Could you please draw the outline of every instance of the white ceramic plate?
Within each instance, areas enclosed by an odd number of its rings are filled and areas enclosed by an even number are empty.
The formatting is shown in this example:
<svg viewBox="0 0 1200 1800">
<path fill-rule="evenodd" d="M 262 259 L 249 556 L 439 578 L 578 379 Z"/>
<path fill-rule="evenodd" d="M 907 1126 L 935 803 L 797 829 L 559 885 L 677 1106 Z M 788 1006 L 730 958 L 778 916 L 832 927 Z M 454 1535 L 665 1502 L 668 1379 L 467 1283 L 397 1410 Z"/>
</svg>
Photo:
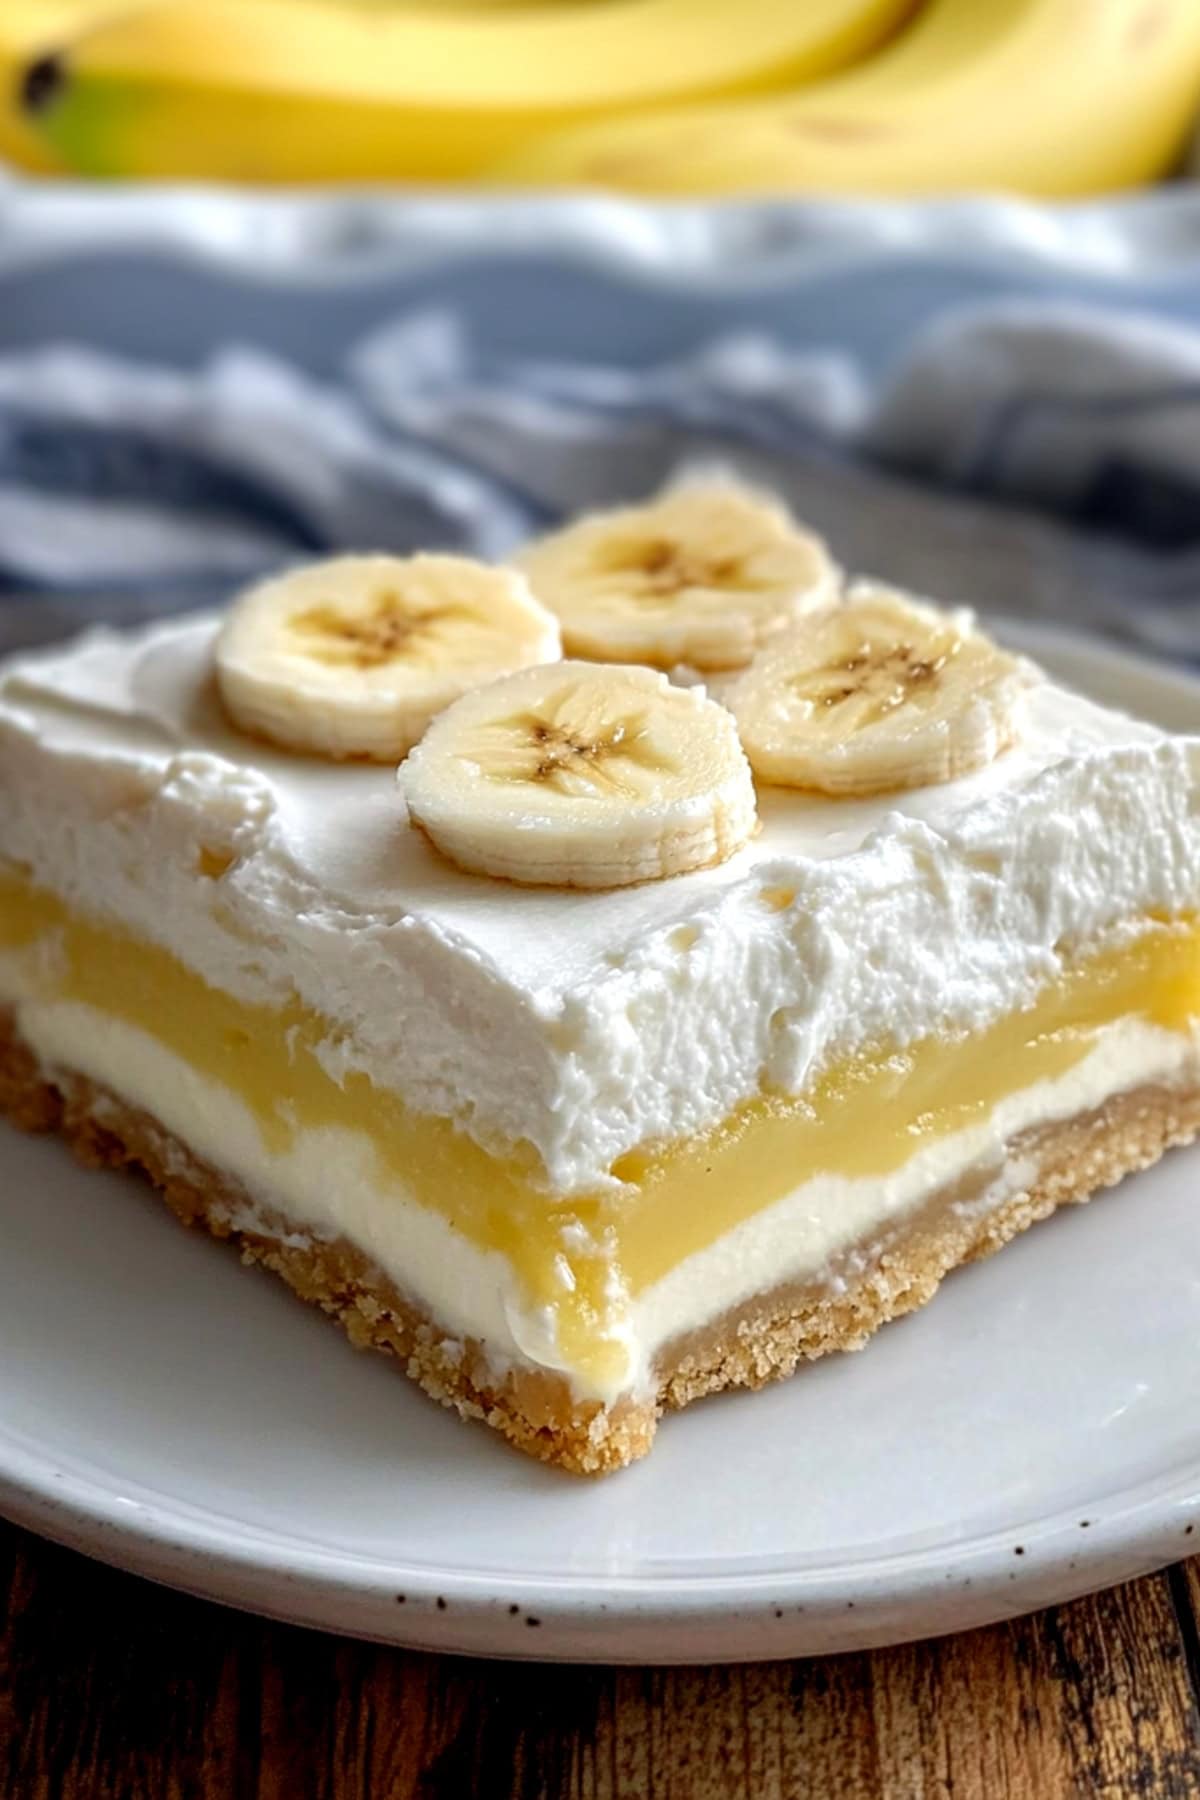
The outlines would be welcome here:
<svg viewBox="0 0 1200 1800">
<path fill-rule="evenodd" d="M 0 1507 L 17 1521 L 105 1560 L 207 1596 L 295 1621 L 422 1647 L 504 1655 L 645 1662 L 776 1657 L 870 1645 L 978 1625 L 1144 1572 L 1200 1546 L 1200 1150 L 1179 1153 L 1095 1205 L 1045 1223 L 989 1262 L 956 1274 L 931 1307 L 881 1333 L 861 1356 L 831 1359 L 758 1396 L 717 1398 L 665 1423 L 649 1461 L 602 1484 L 583 1484 L 532 1464 L 427 1402 L 381 1358 L 360 1356 L 270 1277 L 244 1272 L 229 1250 L 183 1232 L 138 1182 L 77 1170 L 59 1145 L 0 1131 Z M 1177 728 L 1200 725 L 1200 686 L 1076 639 L 1014 627 L 1012 634 L 1079 687 Z"/>
</svg>

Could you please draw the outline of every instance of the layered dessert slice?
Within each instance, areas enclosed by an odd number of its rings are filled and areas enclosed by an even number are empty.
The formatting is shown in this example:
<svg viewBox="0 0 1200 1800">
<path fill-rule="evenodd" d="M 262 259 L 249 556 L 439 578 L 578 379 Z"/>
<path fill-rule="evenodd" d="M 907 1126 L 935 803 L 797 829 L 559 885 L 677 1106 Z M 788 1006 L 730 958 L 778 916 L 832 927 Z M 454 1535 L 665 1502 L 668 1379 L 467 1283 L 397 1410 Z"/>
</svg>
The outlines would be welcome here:
<svg viewBox="0 0 1200 1800">
<path fill-rule="evenodd" d="M 756 1386 L 830 1350 L 858 1348 L 879 1325 L 929 1299 L 945 1273 L 1193 1137 L 1200 1120 L 1200 746 L 1101 709 L 1000 652 L 969 621 L 873 587 L 838 595 L 817 546 L 766 517 L 761 552 L 712 543 L 669 505 L 530 550 L 522 576 L 439 560 L 354 559 L 266 585 L 230 614 L 88 639 L 8 665 L 0 682 L 0 1095 L 19 1125 L 61 1128 L 92 1161 L 142 1166 L 183 1220 L 202 1222 L 336 1317 L 355 1343 L 389 1350 L 427 1391 L 540 1457 L 580 1472 L 610 1471 L 645 1452 L 663 1411 L 727 1386 Z"/>
</svg>

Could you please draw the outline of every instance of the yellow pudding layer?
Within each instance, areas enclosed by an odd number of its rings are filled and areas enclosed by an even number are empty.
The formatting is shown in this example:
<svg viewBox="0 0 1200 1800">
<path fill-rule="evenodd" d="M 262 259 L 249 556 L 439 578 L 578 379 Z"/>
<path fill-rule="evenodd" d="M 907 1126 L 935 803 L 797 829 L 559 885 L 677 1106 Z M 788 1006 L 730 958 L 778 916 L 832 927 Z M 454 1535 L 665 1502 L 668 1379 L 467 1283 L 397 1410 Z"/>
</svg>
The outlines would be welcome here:
<svg viewBox="0 0 1200 1800">
<path fill-rule="evenodd" d="M 619 1192 L 557 1198 L 538 1183 L 539 1165 L 526 1145 L 506 1157 L 487 1153 L 448 1121 L 412 1112 L 396 1094 L 355 1073 L 340 1083 L 327 1073 L 316 1052 L 338 1029 L 296 999 L 283 1008 L 246 1004 L 212 988 L 166 951 L 119 930 L 78 916 L 19 876 L 0 876 L 0 950 L 26 952 L 38 997 L 82 1003 L 146 1033 L 250 1108 L 268 1149 L 285 1150 L 302 1130 L 337 1126 L 360 1133 L 370 1144 L 380 1184 L 439 1214 L 475 1245 L 508 1258 L 532 1303 L 552 1310 L 563 1362 L 603 1388 L 619 1377 L 627 1354 L 619 1332 L 626 1300 L 812 1176 L 879 1177 L 892 1173 L 930 1143 L 982 1120 L 1010 1094 L 1065 1074 L 1088 1054 L 1105 1028 L 1129 1016 L 1181 1033 L 1200 1017 L 1200 924 L 1148 919 L 1121 949 L 1090 957 L 1044 989 L 1035 1004 L 966 1039 L 929 1039 L 899 1050 L 885 1046 L 826 1071 L 802 1099 L 765 1093 L 703 1136 L 638 1150 L 619 1159 L 612 1172 L 624 1183 Z"/>
</svg>

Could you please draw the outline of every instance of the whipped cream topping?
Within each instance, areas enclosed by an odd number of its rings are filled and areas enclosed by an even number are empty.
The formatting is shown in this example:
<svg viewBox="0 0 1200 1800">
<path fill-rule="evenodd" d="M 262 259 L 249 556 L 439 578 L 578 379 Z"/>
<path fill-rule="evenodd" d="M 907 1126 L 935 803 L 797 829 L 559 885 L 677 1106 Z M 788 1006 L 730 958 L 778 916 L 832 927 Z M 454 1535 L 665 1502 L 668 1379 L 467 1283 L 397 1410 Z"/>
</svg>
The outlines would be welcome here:
<svg viewBox="0 0 1200 1800">
<path fill-rule="evenodd" d="M 423 1111 L 451 1115 L 486 1146 L 532 1142 L 558 1191 L 595 1189 L 624 1150 L 709 1126 L 766 1084 L 797 1093 L 828 1060 L 869 1045 L 979 1028 L 1032 996 L 1073 955 L 1150 912 L 1183 913 L 1200 904 L 1200 741 L 1170 738 L 1048 683 L 1031 692 L 1023 744 L 962 782 L 854 803 L 763 789 L 761 836 L 723 867 L 634 889 L 599 894 L 519 889 L 453 869 L 407 824 L 392 770 L 291 757 L 236 733 L 219 710 L 210 670 L 215 621 L 201 617 L 132 634 L 96 633 L 61 651 L 15 661 L 0 676 L 0 851 L 69 902 L 158 941 L 216 986 L 248 999 L 283 1002 L 296 994 L 339 1027 L 324 1055 L 333 1074 L 358 1067 Z"/>
</svg>

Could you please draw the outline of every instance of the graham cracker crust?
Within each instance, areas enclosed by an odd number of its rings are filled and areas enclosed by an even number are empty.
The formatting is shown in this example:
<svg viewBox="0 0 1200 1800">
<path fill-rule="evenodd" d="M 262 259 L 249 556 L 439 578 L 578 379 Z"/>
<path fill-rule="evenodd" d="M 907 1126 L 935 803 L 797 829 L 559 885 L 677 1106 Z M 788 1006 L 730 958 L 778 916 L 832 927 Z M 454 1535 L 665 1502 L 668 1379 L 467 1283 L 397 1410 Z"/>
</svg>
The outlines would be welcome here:
<svg viewBox="0 0 1200 1800">
<path fill-rule="evenodd" d="M 986 1197 L 1004 1169 L 985 1167 L 935 1196 L 918 1212 L 839 1258 L 819 1283 L 786 1284 L 667 1346 L 659 1359 L 659 1388 L 654 1400 L 623 1399 L 611 1408 L 576 1400 L 561 1375 L 525 1368 L 498 1375 L 482 1342 L 451 1337 L 346 1240 L 298 1242 L 288 1222 L 253 1203 L 260 1230 L 236 1224 L 250 1203 L 236 1182 L 205 1163 L 149 1116 L 79 1074 L 41 1068 L 19 1037 L 11 1014 L 0 1010 L 0 1111 L 26 1131 L 59 1131 L 83 1162 L 95 1167 L 135 1167 L 146 1173 L 181 1221 L 237 1243 L 244 1261 L 270 1267 L 300 1296 L 336 1319 L 354 1345 L 389 1352 L 428 1394 L 466 1418 L 482 1419 L 525 1453 L 578 1474 L 603 1474 L 625 1466 L 649 1451 L 661 1413 L 730 1387 L 758 1388 L 829 1352 L 859 1349 L 880 1326 L 926 1303 L 951 1269 L 991 1253 L 1062 1205 L 1081 1203 L 1200 1133 L 1200 1087 L 1144 1087 L 1118 1095 L 1091 1113 L 1027 1132 L 1007 1145 L 1006 1167 L 1018 1166 L 1029 1178 L 992 1205 Z"/>
</svg>

